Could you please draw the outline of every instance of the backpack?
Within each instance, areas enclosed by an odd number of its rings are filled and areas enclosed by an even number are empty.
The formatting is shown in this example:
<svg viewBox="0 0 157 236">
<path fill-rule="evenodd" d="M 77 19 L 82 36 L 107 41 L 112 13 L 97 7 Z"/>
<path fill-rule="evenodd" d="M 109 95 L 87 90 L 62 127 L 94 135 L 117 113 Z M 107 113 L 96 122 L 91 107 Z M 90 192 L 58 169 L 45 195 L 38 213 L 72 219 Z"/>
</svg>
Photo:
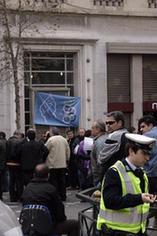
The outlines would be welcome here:
<svg viewBox="0 0 157 236">
<path fill-rule="evenodd" d="M 104 146 L 102 150 L 100 152 L 98 158 L 98 163 L 103 166 L 106 165 L 107 162 L 112 162 L 111 160 L 120 149 L 122 142 L 121 143 L 122 136 L 128 131 L 125 129 L 120 129 L 122 130 L 117 130 L 110 134 L 109 135 L 104 144 Z M 114 163 L 114 160 L 113 161 Z"/>
</svg>

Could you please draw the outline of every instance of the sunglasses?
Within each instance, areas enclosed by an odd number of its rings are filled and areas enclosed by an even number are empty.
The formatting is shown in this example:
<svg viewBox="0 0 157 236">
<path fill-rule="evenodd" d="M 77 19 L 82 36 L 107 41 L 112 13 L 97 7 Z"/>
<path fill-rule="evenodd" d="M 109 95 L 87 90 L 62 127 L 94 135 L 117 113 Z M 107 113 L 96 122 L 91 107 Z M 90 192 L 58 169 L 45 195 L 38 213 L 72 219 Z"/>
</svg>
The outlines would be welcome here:
<svg viewBox="0 0 157 236">
<path fill-rule="evenodd" d="M 107 120 L 106 125 L 112 125 L 117 121 L 108 121 Z"/>
</svg>

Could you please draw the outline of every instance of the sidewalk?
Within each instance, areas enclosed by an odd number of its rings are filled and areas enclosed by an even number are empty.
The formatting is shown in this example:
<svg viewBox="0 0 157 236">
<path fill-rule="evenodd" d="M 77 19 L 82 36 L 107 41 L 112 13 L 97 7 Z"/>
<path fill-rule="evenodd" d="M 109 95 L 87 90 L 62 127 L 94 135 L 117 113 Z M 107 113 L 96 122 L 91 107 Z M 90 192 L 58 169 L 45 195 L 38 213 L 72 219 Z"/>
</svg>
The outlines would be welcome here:
<svg viewBox="0 0 157 236">
<path fill-rule="evenodd" d="M 67 200 L 68 201 L 64 202 L 65 207 L 65 211 L 68 219 L 78 219 L 78 213 L 84 209 L 88 208 L 90 205 L 89 203 L 85 202 L 80 202 L 80 199 L 76 198 L 76 196 L 75 196 L 78 191 L 76 190 L 68 190 L 67 193 Z M 9 194 L 10 193 L 6 192 L 4 193 L 3 194 L 3 199 L 4 203 L 6 203 L 15 213 L 17 217 L 19 217 L 22 206 L 22 204 L 18 202 L 10 202 L 9 199 Z M 150 231 L 148 234 L 148 236 L 156 236 L 157 234 L 157 232 Z M 152 221 L 151 219 L 150 225 L 152 225 Z"/>
<path fill-rule="evenodd" d="M 65 210 L 67 217 L 67 218 L 74 219 L 78 219 L 78 212 L 88 207 L 90 204 L 86 202 L 80 202 L 80 199 L 76 198 L 76 196 L 77 190 L 67 190 L 67 201 L 65 202 L 63 202 L 65 206 Z M 13 210 L 17 216 L 18 218 L 20 213 L 22 206 L 22 204 L 18 202 L 10 202 L 9 199 L 9 194 L 8 192 L 4 192 L 3 195 L 3 202 L 7 204 Z"/>
</svg>

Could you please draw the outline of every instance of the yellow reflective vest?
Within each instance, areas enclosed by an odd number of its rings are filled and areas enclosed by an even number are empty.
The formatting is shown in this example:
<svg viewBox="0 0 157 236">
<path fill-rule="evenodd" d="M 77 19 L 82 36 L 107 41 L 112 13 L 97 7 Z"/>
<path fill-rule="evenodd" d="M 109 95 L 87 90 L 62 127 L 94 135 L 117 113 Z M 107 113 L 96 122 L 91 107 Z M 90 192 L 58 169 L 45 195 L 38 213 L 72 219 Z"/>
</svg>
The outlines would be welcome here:
<svg viewBox="0 0 157 236">
<path fill-rule="evenodd" d="M 103 223 L 104 224 L 109 228 L 113 230 L 118 230 L 125 231 L 133 233 L 138 233 L 141 229 L 144 233 L 145 232 L 146 220 L 148 215 L 150 203 L 144 203 L 135 207 L 128 208 L 117 210 L 108 209 L 106 208 L 104 203 L 103 196 L 101 196 L 100 206 L 100 210 L 98 215 L 97 224 L 97 229 L 101 231 L 101 227 Z M 129 193 L 132 194 L 141 194 L 140 181 L 140 179 L 134 175 L 131 171 L 126 171 L 125 167 L 121 161 L 117 161 L 111 168 L 113 168 L 117 170 L 121 181 L 122 189 L 122 196 L 124 196 Z M 148 192 L 148 180 L 146 174 L 144 174 L 145 186 L 145 192 Z M 102 185 L 102 190 L 103 188 L 103 183 Z"/>
</svg>

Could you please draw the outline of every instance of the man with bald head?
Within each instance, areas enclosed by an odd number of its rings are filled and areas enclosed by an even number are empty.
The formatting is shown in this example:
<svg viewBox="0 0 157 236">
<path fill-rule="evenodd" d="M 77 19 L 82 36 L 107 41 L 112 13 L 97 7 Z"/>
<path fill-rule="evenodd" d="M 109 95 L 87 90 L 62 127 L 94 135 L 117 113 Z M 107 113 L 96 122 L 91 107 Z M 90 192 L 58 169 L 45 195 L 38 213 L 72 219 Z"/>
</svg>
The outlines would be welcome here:
<svg viewBox="0 0 157 236">
<path fill-rule="evenodd" d="M 40 164 L 35 167 L 34 177 L 31 182 L 27 185 L 23 193 L 22 198 L 23 205 L 34 204 L 40 204 L 48 207 L 49 210 L 55 221 L 54 227 L 52 227 L 52 233 L 57 234 L 65 234 L 68 236 L 77 236 L 78 234 L 78 221 L 76 220 L 67 220 L 66 218 L 64 206 L 54 186 L 48 182 L 49 169 L 48 168 L 45 164 Z"/>
</svg>

